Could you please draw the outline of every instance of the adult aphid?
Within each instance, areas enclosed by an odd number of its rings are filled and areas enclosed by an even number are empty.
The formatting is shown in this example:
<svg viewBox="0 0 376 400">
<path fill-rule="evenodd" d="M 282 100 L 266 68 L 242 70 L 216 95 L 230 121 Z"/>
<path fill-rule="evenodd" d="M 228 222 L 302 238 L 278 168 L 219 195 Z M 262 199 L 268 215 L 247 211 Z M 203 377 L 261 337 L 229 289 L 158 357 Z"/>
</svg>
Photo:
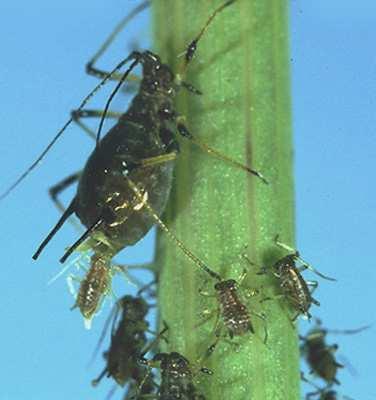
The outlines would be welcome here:
<svg viewBox="0 0 376 400">
<path fill-rule="evenodd" d="M 65 253 L 60 259 L 62 263 L 76 250 L 82 245 L 91 247 L 93 251 L 92 266 L 99 257 L 104 265 L 124 248 L 135 244 L 147 233 L 155 222 L 149 213 L 144 211 L 144 201 L 148 201 L 159 217 L 163 212 L 171 189 L 174 164 L 179 151 L 176 132 L 195 143 L 210 154 L 257 176 L 265 182 L 261 174 L 223 155 L 197 140 L 184 123 L 184 119 L 174 107 L 174 98 L 182 88 L 194 94 L 199 93 L 193 86 L 185 82 L 180 75 L 174 75 L 169 66 L 161 62 L 159 56 L 149 51 L 140 52 L 135 51 L 123 60 L 109 73 L 97 69 L 94 64 L 103 53 L 119 30 L 119 26 L 87 65 L 87 72 L 103 79 L 72 114 L 72 116 L 38 158 L 31 166 L 0 198 L 4 197 L 17 186 L 42 159 L 73 119 L 96 139 L 96 146 L 82 171 L 64 180 L 67 184 L 58 185 L 61 190 L 74 181 L 74 176 L 78 181 L 77 193 L 55 226 L 43 241 L 33 256 L 35 261 L 49 242 L 69 217 L 75 214 L 87 229 Z M 123 115 L 109 110 L 109 106 L 116 93 L 137 65 L 141 65 L 142 69 L 139 91 L 133 99 L 127 111 Z M 119 82 L 109 98 L 103 111 L 83 109 L 89 100 L 110 78 Z M 198 35 L 187 48 L 183 71 L 192 58 L 198 42 L 216 15 L 236 1 L 226 1 L 213 12 Z M 136 197 L 124 178 L 125 174 L 143 187 L 145 198 Z M 87 117 L 101 117 L 97 135 L 80 120 Z M 101 140 L 100 136 L 102 127 L 106 117 L 118 118 L 118 121 Z M 122 74 L 118 71 L 129 62 L 129 68 Z M 142 5 L 133 11 L 133 15 L 142 9 Z"/>
</svg>

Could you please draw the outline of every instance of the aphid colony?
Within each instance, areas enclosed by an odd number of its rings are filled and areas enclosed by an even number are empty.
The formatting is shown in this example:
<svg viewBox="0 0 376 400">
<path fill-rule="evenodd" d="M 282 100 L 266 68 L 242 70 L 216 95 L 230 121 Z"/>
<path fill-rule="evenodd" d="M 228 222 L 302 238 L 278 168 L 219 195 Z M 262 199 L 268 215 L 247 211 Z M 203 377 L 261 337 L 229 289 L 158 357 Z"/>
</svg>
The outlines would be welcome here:
<svg viewBox="0 0 376 400">
<path fill-rule="evenodd" d="M 164 321 L 162 330 L 152 333 L 146 319 L 150 306 L 140 291 L 136 297 L 127 295 L 118 300 L 106 324 L 105 333 L 111 323 L 109 348 L 104 354 L 105 368 L 92 383 L 95 387 L 105 377 L 110 377 L 120 386 L 128 386 L 124 399 L 205 400 L 205 396 L 197 387 L 195 380 L 199 372 L 209 375 L 213 372 L 203 366 L 224 337 L 234 338 L 257 333 L 254 327 L 253 316 L 261 319 L 264 326 L 263 343 L 268 344 L 267 314 L 250 306 L 250 299 L 257 299 L 260 307 L 267 301 L 281 301 L 285 305 L 293 328 L 298 315 L 311 319 L 310 307 L 320 303 L 311 295 L 318 283 L 304 279 L 302 272 L 308 269 L 325 279 L 334 280 L 323 275 L 302 259 L 297 251 L 276 239 L 273 244 L 288 252 L 272 265 L 262 266 L 255 275 L 267 275 L 274 280 L 276 296 L 265 296 L 262 291 L 254 291 L 244 284 L 249 268 L 259 269 L 246 254 L 242 255 L 246 265 L 239 279 L 224 278 L 193 253 L 161 220 L 172 186 L 174 165 L 180 151 L 176 133 L 192 142 L 209 154 L 260 179 L 260 184 L 269 184 L 261 173 L 219 152 L 198 140 L 188 128 L 184 119 L 175 106 L 174 101 L 180 90 L 185 90 L 194 95 L 201 95 L 200 91 L 185 81 L 185 73 L 196 52 L 198 44 L 213 21 L 222 12 L 229 12 L 238 0 L 227 0 L 212 12 L 200 32 L 185 49 L 181 70 L 176 74 L 151 51 L 133 51 L 110 72 L 101 71 L 94 65 L 120 30 L 136 15 L 149 5 L 149 1 L 143 2 L 121 21 L 112 34 L 87 65 L 87 72 L 102 79 L 95 89 L 88 95 L 36 161 L 1 197 L 5 197 L 34 169 L 71 122 L 76 122 L 96 141 L 94 149 L 83 169 L 64 179 L 50 190 L 51 197 L 63 212 L 56 225 L 42 242 L 32 258 L 36 260 L 53 237 L 68 219 L 75 213 L 85 228 L 84 232 L 67 250 L 60 260 L 63 264 L 73 252 L 83 253 L 90 249 L 90 267 L 80 283 L 74 307 L 78 307 L 86 322 L 90 322 L 98 311 L 105 296 L 111 294 L 111 277 L 122 268 L 111 261 L 121 250 L 136 243 L 156 224 L 181 250 L 192 265 L 200 270 L 211 284 L 209 292 L 202 290 L 197 295 L 215 298 L 215 307 L 202 312 L 203 323 L 214 316 L 216 320 L 213 330 L 213 339 L 209 339 L 202 355 L 194 363 L 176 351 L 160 352 L 156 350 L 169 336 L 168 321 Z M 326 331 L 318 325 L 305 336 L 301 336 L 301 351 L 313 373 L 326 383 L 306 396 L 311 399 L 331 400 L 337 398 L 332 386 L 338 384 L 337 369 L 343 367 L 335 358 L 336 345 L 325 344 Z M 110 111 L 111 101 L 122 85 L 132 77 L 131 73 L 138 64 L 142 69 L 142 76 L 139 80 L 139 89 L 126 112 L 121 114 Z M 118 82 L 102 111 L 85 109 L 89 99 L 110 79 Z M 59 193 L 75 182 L 79 182 L 76 194 L 65 210 L 58 199 Z M 93 132 L 82 120 L 88 117 L 100 117 L 98 132 Z M 116 124 L 101 138 L 102 128 L 105 118 L 117 118 Z M 129 66 L 124 73 L 120 71 L 125 64 Z M 151 333 L 155 336 L 151 341 L 146 336 Z M 159 368 L 159 374 L 154 373 L 154 368 Z"/>
</svg>

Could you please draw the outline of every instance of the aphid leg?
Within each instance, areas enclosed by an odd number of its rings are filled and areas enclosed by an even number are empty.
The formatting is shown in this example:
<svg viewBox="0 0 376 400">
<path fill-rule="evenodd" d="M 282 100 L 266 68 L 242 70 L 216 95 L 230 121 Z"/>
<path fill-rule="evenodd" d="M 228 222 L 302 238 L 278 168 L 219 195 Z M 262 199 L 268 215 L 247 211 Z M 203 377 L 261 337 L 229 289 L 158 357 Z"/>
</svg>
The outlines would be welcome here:
<svg viewBox="0 0 376 400">
<path fill-rule="evenodd" d="M 200 313 L 201 320 L 198 323 L 194 325 L 194 328 L 197 328 L 209 321 L 214 316 L 214 312 L 212 310 L 206 309 Z"/>
<path fill-rule="evenodd" d="M 163 320 L 163 325 L 164 325 L 163 329 L 158 333 L 157 332 L 156 336 L 153 341 L 152 340 L 142 352 L 141 357 L 141 358 L 145 358 L 145 356 L 148 352 L 152 350 L 155 345 L 157 344 L 160 339 L 162 339 L 167 343 L 168 343 L 168 339 L 163 335 L 168 331 L 169 328 L 166 322 L 164 321 Z"/>
<path fill-rule="evenodd" d="M 88 136 L 94 140 L 96 140 L 96 133 L 84 123 L 80 119 L 87 118 L 101 118 L 104 114 L 103 110 L 82 109 L 80 110 L 73 110 L 71 113 L 71 118 L 84 132 L 88 134 Z M 110 110 L 105 113 L 105 118 L 110 118 L 119 119 L 123 114 L 120 112 L 110 111 Z"/>
<path fill-rule="evenodd" d="M 264 313 L 257 313 L 253 311 L 251 311 L 251 313 L 259 318 L 263 321 L 264 329 L 264 339 L 263 341 L 265 345 L 267 344 L 268 334 L 267 324 L 266 320 L 267 321 L 266 317 Z M 252 329 L 252 333 L 254 333 L 253 328 Z"/>
<path fill-rule="evenodd" d="M 266 267 L 265 266 L 261 266 L 252 261 L 245 253 L 242 253 L 241 256 L 250 266 L 260 268 L 260 269 L 257 273 L 256 271 L 256 275 L 264 275 L 268 273 L 268 271 Z"/>
<path fill-rule="evenodd" d="M 124 162 L 123 167 L 124 165 L 124 172 L 125 174 L 130 173 L 132 169 L 139 168 L 145 168 L 154 166 L 160 164 L 162 164 L 173 161 L 177 158 L 178 153 L 174 151 L 172 152 L 157 156 L 138 160 L 137 162 L 127 163 Z M 123 157 L 119 156 L 120 160 Z"/>
<path fill-rule="evenodd" d="M 81 279 L 76 276 L 72 274 L 69 274 L 66 279 L 69 291 L 74 298 L 76 299 L 77 297 L 77 291 L 75 287 L 74 286 L 74 281 L 79 282 L 81 282 Z M 76 307 L 76 305 L 75 305 L 71 307 L 73 308 L 72 309 Z"/>
<path fill-rule="evenodd" d="M 75 212 L 76 206 L 76 196 L 72 201 L 55 226 L 43 241 L 37 250 L 32 257 L 35 261 L 37 259 L 42 251 L 52 238 L 62 226 L 67 219 Z"/>
<path fill-rule="evenodd" d="M 259 172 L 250 168 L 247 166 L 233 159 L 210 147 L 206 144 L 202 142 L 192 135 L 193 134 L 189 131 L 184 123 L 184 118 L 180 116 L 176 118 L 177 125 L 177 129 L 180 134 L 195 144 L 208 154 L 216 158 L 228 163 L 237 168 L 245 171 L 256 176 L 264 182 L 262 183 L 268 184 L 268 182 L 263 175 Z"/>
<path fill-rule="evenodd" d="M 316 290 L 318 286 L 318 282 L 316 281 L 307 280 L 306 282 L 307 286 L 309 286 L 311 288 L 310 293 L 312 296 L 312 293 Z M 320 302 L 311 296 L 311 302 L 316 305 L 319 306 L 320 306 Z"/>
<path fill-rule="evenodd" d="M 300 272 L 306 270 L 304 269 L 308 269 L 324 279 L 332 281 L 336 281 L 336 279 L 324 275 L 317 270 L 303 259 L 300 257 L 300 253 L 295 249 L 291 247 L 286 244 L 279 241 L 279 235 L 276 235 L 275 240 L 275 244 L 280 247 L 292 253 L 293 254 L 295 259 L 299 261 L 302 265 L 298 270 Z"/>
<path fill-rule="evenodd" d="M 222 329 L 221 325 L 220 316 L 220 310 L 221 309 L 217 308 L 216 317 L 216 319 L 212 332 L 214 332 L 216 339 L 214 343 L 208 347 L 203 357 L 205 359 L 209 357 L 213 352 L 217 345 L 219 340 L 220 340 L 221 336 Z"/>
<path fill-rule="evenodd" d="M 140 398 L 139 394 L 140 395 L 143 387 L 149 377 L 151 373 L 152 369 L 156 364 L 158 362 L 157 357 L 160 354 L 166 354 L 164 353 L 159 353 L 154 356 L 152 360 L 147 360 L 143 355 L 139 357 L 138 362 L 139 364 L 144 366 L 148 368 L 142 380 L 139 384 L 136 391 L 137 393 L 135 397 L 135 399 L 136 399 Z M 144 396 L 140 397 L 143 398 Z"/>
<path fill-rule="evenodd" d="M 243 270 L 240 276 L 237 281 L 237 285 L 240 286 L 242 285 L 242 283 L 246 277 L 248 273 L 248 270 L 247 269 L 243 269 Z"/>
<path fill-rule="evenodd" d="M 65 208 L 61 202 L 60 201 L 58 197 L 60 193 L 73 184 L 79 179 L 81 172 L 81 171 L 74 173 L 70 175 L 51 187 L 50 186 L 49 193 L 51 199 L 59 210 L 63 213 L 65 212 Z"/>
<path fill-rule="evenodd" d="M 127 283 L 128 283 L 134 286 L 138 289 L 142 288 L 143 284 L 141 281 L 134 277 L 131 277 L 128 273 L 128 266 L 117 264 L 112 264 L 111 267 L 112 272 L 119 272 L 123 276 Z"/>
<path fill-rule="evenodd" d="M 86 66 L 86 72 L 90 75 L 92 75 L 102 79 L 107 76 L 108 76 L 108 72 L 101 70 L 94 66 L 94 65 L 98 60 L 106 51 L 116 37 L 125 27 L 131 20 L 141 12 L 150 6 L 150 0 L 147 0 L 138 5 L 117 24 L 111 33 L 97 51 L 94 55 L 89 61 Z M 122 74 L 118 73 L 119 74 L 112 74 L 111 79 L 118 81 L 122 79 Z M 139 80 L 139 78 L 134 76 L 130 74 L 129 79 L 134 80 L 134 79 Z"/>
<path fill-rule="evenodd" d="M 140 296 L 145 292 L 148 292 L 148 295 L 151 297 L 156 297 L 156 289 L 151 290 L 150 288 L 158 283 L 158 279 L 154 279 L 145 285 L 141 288 L 139 290 L 137 293 L 138 298 Z"/>
<path fill-rule="evenodd" d="M 49 191 L 49 195 L 51 199 L 57 208 L 61 213 L 64 213 L 66 209 L 62 203 L 59 198 L 59 194 L 67 188 L 76 182 L 80 178 L 81 171 L 79 171 L 70 175 L 50 188 Z M 76 219 L 72 218 L 67 219 L 74 227 L 77 231 L 81 232 L 81 225 L 77 223 Z"/>
</svg>

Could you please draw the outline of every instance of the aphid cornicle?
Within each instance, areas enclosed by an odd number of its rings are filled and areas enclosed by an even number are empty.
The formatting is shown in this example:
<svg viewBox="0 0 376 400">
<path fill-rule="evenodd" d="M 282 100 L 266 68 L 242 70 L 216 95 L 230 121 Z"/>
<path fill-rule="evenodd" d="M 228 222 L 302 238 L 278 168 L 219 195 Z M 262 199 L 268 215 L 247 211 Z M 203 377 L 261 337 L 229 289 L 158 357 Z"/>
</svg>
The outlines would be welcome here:
<svg viewBox="0 0 376 400">
<path fill-rule="evenodd" d="M 161 381 L 157 394 L 154 398 L 162 400 L 205 400 L 205 396 L 198 391 L 193 381 L 194 377 L 194 374 L 187 358 L 176 352 L 172 352 L 170 353 L 159 353 L 155 355 L 151 361 L 141 360 L 145 365 L 153 366 L 157 363 L 160 363 Z M 202 367 L 198 371 L 210 375 L 212 372 L 206 368 Z"/>
<path fill-rule="evenodd" d="M 146 319 L 149 307 L 145 300 L 141 296 L 134 297 L 127 294 L 117 302 L 115 310 L 110 316 L 111 317 L 108 321 L 112 321 L 111 341 L 109 349 L 105 354 L 106 366 L 98 377 L 92 381 L 93 385 L 97 385 L 104 376 L 111 377 L 115 380 L 118 385 L 122 386 L 133 381 L 139 384 L 146 376 L 146 368 L 139 363 L 139 359 L 155 344 L 155 340 L 149 343 L 145 334 L 149 331 L 149 324 Z M 145 381 L 144 392 L 151 390 L 153 385 L 153 377 L 148 375 Z M 167 331 L 167 326 L 158 336 L 157 334 L 156 341 Z"/>
<path fill-rule="evenodd" d="M 78 183 L 77 193 L 55 226 L 43 241 L 33 256 L 35 261 L 49 242 L 69 217 L 75 214 L 86 228 L 82 236 L 68 249 L 59 261 L 64 262 L 72 253 L 85 243 L 85 248 L 89 247 L 93 250 L 92 265 L 99 259 L 107 266 L 114 256 L 125 247 L 134 245 L 148 232 L 155 222 L 152 216 L 143 209 L 144 202 L 148 201 L 157 215 L 161 215 L 168 199 L 172 183 L 174 164 L 179 151 L 176 133 L 190 140 L 211 155 L 226 161 L 237 167 L 257 176 L 265 182 L 261 174 L 217 152 L 195 138 L 174 106 L 174 98 L 181 88 L 185 89 L 195 94 L 199 93 L 193 86 L 183 80 L 181 74 L 174 75 L 170 68 L 160 60 L 159 56 L 149 51 L 134 51 L 117 65 L 110 74 L 95 68 L 94 64 L 118 32 L 118 27 L 87 65 L 87 72 L 104 79 L 83 101 L 78 109 L 73 112 L 71 118 L 58 133 L 42 154 L 2 197 L 14 189 L 41 160 L 69 124 L 74 120 L 93 136 L 97 138 L 96 145 L 83 170 L 62 181 L 57 187 L 59 192 L 76 179 Z M 141 65 L 142 69 L 139 92 L 134 97 L 127 111 L 120 115 L 109 110 L 109 106 L 114 96 L 136 65 Z M 110 79 L 117 80 L 118 84 L 110 96 L 103 111 L 83 109 L 87 102 L 100 87 Z M 230 0 L 225 2 L 212 13 L 198 35 L 187 47 L 182 73 L 187 66 L 193 57 L 197 44 L 210 24 L 218 13 L 236 1 Z M 97 135 L 91 132 L 81 120 L 86 117 L 101 117 Z M 118 121 L 102 139 L 99 138 L 105 117 L 117 117 Z M 144 197 L 137 197 L 124 178 L 124 174 L 139 185 Z M 89 320 L 98 308 L 94 306 L 84 311 Z M 131 64 L 124 73 L 117 72 L 127 63 Z M 98 291 L 96 296 L 99 304 L 104 294 Z M 88 274 L 84 280 L 88 283 Z"/>
</svg>

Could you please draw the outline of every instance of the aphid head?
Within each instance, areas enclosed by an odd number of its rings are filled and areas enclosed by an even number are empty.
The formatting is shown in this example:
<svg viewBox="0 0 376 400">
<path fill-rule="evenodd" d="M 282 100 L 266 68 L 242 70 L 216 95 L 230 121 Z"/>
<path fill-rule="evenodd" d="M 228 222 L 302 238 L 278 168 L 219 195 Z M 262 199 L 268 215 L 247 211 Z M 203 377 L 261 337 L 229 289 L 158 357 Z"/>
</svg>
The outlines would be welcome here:
<svg viewBox="0 0 376 400">
<path fill-rule="evenodd" d="M 190 375 L 189 362 L 185 357 L 180 354 L 176 352 L 171 352 L 170 354 L 166 353 L 160 353 L 155 356 L 155 360 L 161 361 L 161 369 L 167 371 L 171 375 L 175 375 L 181 377 L 185 375 Z"/>
<path fill-rule="evenodd" d="M 234 279 L 231 279 L 222 281 L 216 283 L 214 287 L 218 292 L 236 290 L 237 288 L 237 283 Z"/>
<path fill-rule="evenodd" d="M 149 51 L 144 51 L 140 60 L 140 61 L 143 66 L 144 77 L 141 84 L 142 90 L 143 90 L 150 94 L 162 94 L 171 96 L 175 94 L 176 85 L 174 76 L 172 72 L 169 67 L 161 62 L 159 56 Z"/>
<path fill-rule="evenodd" d="M 275 270 L 279 273 L 283 272 L 296 267 L 295 264 L 295 258 L 296 260 L 295 254 L 289 254 L 285 256 L 277 261 L 274 265 Z"/>
<path fill-rule="evenodd" d="M 337 392 L 333 390 L 329 390 L 322 393 L 320 397 L 320 400 L 337 400 Z"/>
<path fill-rule="evenodd" d="M 316 327 L 309 331 L 305 339 L 305 341 L 312 345 L 319 342 L 323 342 L 325 339 L 327 332 L 326 330 L 319 327 Z"/>
<path fill-rule="evenodd" d="M 140 297 L 135 297 L 127 295 L 119 300 L 119 304 L 122 309 L 123 314 L 129 319 L 134 320 L 138 320 L 143 319 L 146 315 L 148 311 L 148 306 L 146 302 Z"/>
</svg>

